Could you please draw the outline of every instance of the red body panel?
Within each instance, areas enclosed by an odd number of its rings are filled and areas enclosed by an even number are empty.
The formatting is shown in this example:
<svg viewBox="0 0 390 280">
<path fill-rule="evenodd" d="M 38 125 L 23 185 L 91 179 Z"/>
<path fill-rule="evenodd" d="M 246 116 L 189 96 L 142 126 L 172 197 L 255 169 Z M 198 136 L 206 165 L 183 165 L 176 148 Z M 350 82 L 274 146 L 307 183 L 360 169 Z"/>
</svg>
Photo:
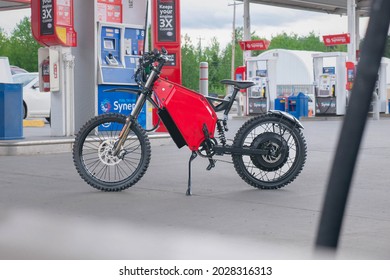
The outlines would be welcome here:
<svg viewBox="0 0 390 280">
<path fill-rule="evenodd" d="M 208 130 L 210 137 L 213 139 L 217 120 L 217 115 L 207 100 L 204 96 L 196 92 L 174 83 L 166 80 L 159 79 L 154 85 L 153 89 L 157 98 L 160 108 L 165 108 L 168 112 L 182 135 L 188 146 L 192 151 L 196 151 L 205 139 L 203 128 L 204 123 Z"/>
</svg>

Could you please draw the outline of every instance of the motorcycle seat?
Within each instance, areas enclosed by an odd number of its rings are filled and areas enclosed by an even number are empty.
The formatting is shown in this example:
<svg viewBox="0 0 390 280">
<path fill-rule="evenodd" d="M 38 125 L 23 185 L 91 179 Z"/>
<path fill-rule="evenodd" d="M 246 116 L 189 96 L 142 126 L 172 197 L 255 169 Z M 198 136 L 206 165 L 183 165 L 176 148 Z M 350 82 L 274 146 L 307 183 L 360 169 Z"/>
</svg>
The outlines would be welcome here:
<svg viewBox="0 0 390 280">
<path fill-rule="evenodd" d="M 222 84 L 231 85 L 239 89 L 245 89 L 250 87 L 254 85 L 254 82 L 252 81 L 239 81 L 233 80 L 225 79 L 221 81 Z"/>
</svg>

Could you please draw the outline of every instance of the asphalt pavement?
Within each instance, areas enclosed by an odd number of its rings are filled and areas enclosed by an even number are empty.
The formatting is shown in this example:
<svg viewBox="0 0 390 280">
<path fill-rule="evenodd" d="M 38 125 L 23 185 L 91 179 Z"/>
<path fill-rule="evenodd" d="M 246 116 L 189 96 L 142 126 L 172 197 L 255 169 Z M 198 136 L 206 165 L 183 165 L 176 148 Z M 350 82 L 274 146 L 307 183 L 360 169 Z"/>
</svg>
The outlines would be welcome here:
<svg viewBox="0 0 390 280">
<path fill-rule="evenodd" d="M 178 150 L 170 138 L 160 138 L 152 140 L 152 158 L 149 168 L 143 178 L 133 188 L 117 193 L 106 193 L 93 189 L 80 178 L 73 165 L 71 153 L 67 150 L 51 152 L 47 154 L 37 153 L 0 156 L 0 259 L 244 259 L 305 259 L 322 258 L 351 259 L 390 259 L 390 196 L 388 164 L 390 157 L 390 119 L 369 120 L 358 160 L 345 216 L 339 247 L 335 256 L 324 255 L 313 249 L 328 178 L 343 118 L 328 118 L 315 121 L 308 119 L 302 121 L 305 128 L 303 132 L 307 142 L 308 154 L 306 164 L 302 172 L 294 182 L 279 190 L 257 190 L 246 184 L 236 173 L 232 164 L 225 162 L 217 162 L 216 167 L 210 171 L 205 171 L 209 161 L 198 157 L 193 163 L 193 196 L 186 197 L 187 171 L 190 152 L 186 147 Z M 24 132 L 24 141 L 50 139 L 47 125 L 42 128 L 30 128 Z M 232 119 L 230 123 L 230 138 L 246 119 Z M 223 156 L 223 160 L 230 161 L 230 156 Z"/>
</svg>

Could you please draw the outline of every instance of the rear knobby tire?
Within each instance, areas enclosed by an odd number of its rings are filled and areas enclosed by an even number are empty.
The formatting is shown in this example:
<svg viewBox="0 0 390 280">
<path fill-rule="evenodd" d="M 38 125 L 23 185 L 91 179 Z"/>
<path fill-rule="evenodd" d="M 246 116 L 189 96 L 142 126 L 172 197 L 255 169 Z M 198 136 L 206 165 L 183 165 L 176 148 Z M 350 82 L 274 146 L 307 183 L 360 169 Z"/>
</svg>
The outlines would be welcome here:
<svg viewBox="0 0 390 280">
<path fill-rule="evenodd" d="M 275 153 L 267 155 L 260 155 L 250 156 L 233 154 L 232 157 L 235 169 L 241 178 L 246 182 L 256 188 L 263 189 L 276 189 L 281 188 L 290 183 L 299 175 L 306 161 L 307 149 L 306 142 L 299 127 L 289 120 L 280 116 L 274 116 L 265 114 L 253 118 L 244 123 L 237 133 L 234 139 L 233 146 L 237 147 L 272 149 Z"/>
<path fill-rule="evenodd" d="M 115 142 L 118 139 L 119 133 L 126 121 L 126 116 L 120 114 L 110 113 L 95 117 L 88 121 L 80 130 L 76 136 L 73 148 L 73 160 L 76 168 L 81 177 L 91 186 L 102 191 L 121 191 L 130 187 L 139 181 L 146 171 L 150 161 L 151 153 L 150 142 L 145 132 L 139 124 L 135 121 L 132 123 L 130 132 L 118 157 L 112 155 L 112 149 Z M 105 129 L 109 126 L 109 130 Z"/>
</svg>

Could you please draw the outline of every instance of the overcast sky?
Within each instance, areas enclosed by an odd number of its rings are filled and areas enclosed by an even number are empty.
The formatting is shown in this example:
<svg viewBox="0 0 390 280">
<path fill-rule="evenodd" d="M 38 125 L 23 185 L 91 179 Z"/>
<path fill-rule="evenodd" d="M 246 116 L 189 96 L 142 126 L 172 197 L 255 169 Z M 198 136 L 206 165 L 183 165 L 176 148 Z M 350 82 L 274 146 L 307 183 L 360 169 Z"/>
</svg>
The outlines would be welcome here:
<svg viewBox="0 0 390 280">
<path fill-rule="evenodd" d="M 333 15 L 261 5 L 251 4 L 251 32 L 255 31 L 258 36 L 270 39 L 274 36 L 283 32 L 301 35 L 307 35 L 311 31 L 320 36 L 330 34 L 347 33 L 347 16 Z M 181 9 L 182 35 L 187 34 L 191 37 L 193 44 L 197 43 L 201 40 L 203 46 L 208 45 L 212 37 L 216 36 L 222 47 L 225 46 L 230 40 L 232 32 L 233 6 L 228 6 L 234 2 L 230 0 L 181 0 Z M 6 32 L 10 32 L 23 17 L 31 15 L 29 9 L 0 12 L 0 25 Z M 243 5 L 236 5 L 236 27 L 243 26 Z M 361 28 L 360 33 L 363 37 L 366 28 L 367 20 L 366 18 L 361 21 Z"/>
</svg>

